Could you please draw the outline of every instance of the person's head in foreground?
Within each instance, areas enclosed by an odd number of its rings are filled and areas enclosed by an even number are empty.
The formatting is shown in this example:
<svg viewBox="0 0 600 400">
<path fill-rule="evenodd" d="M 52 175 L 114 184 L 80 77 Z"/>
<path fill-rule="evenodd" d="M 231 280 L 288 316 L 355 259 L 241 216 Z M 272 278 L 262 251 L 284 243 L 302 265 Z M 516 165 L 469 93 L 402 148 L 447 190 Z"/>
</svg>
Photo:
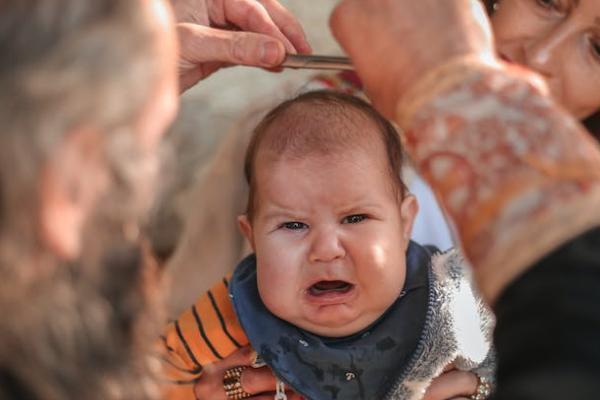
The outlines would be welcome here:
<svg viewBox="0 0 600 400">
<path fill-rule="evenodd" d="M 547 81 L 552 97 L 574 116 L 584 121 L 586 125 L 595 136 L 600 139 L 600 3 L 596 0 L 485 0 L 490 11 L 496 46 L 499 56 L 507 62 L 523 65 L 539 73 Z"/>
<path fill-rule="evenodd" d="M 324 336 L 345 336 L 366 328 L 380 317 L 399 296 L 405 281 L 405 255 L 418 206 L 414 197 L 408 194 L 399 176 L 402 160 L 402 150 L 398 135 L 393 126 L 362 100 L 343 94 L 321 91 L 307 93 L 280 105 L 268 114 L 255 130 L 246 158 L 246 173 L 250 188 L 247 214 L 240 217 L 241 229 L 253 247 L 257 258 L 257 284 L 262 301 L 273 314 L 303 329 Z"/>
<path fill-rule="evenodd" d="M 135 231 L 152 183 L 157 143 L 175 113 L 177 102 L 176 43 L 170 8 L 161 0 L 61 0 L 13 0 L 0 3 L 0 87 L 0 118 L 2 129 L 0 136 L 0 241 L 0 307 L 3 323 L 0 333 L 0 398 L 55 399 L 138 399 L 151 397 L 145 354 L 141 351 L 154 332 L 147 325 L 152 300 L 149 269 L 144 268 Z"/>
</svg>

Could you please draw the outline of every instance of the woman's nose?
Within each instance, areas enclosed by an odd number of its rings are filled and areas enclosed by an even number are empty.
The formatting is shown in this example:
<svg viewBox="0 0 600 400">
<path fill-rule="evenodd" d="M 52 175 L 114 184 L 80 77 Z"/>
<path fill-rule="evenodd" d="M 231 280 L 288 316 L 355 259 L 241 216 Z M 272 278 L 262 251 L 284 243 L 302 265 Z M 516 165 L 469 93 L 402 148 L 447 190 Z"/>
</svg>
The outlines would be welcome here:
<svg viewBox="0 0 600 400">
<path fill-rule="evenodd" d="M 312 242 L 309 257 L 309 262 L 330 262 L 344 257 L 346 253 L 339 234 L 335 229 L 330 228 L 326 228 L 314 233 L 316 233 L 312 239 Z"/>
<path fill-rule="evenodd" d="M 553 76 L 557 67 L 557 63 L 560 62 L 561 57 L 560 53 L 564 47 L 569 36 L 567 27 L 559 24 L 550 31 L 542 33 L 537 37 L 533 38 L 524 46 L 525 60 L 527 66 L 547 78 L 549 78 Z"/>
</svg>

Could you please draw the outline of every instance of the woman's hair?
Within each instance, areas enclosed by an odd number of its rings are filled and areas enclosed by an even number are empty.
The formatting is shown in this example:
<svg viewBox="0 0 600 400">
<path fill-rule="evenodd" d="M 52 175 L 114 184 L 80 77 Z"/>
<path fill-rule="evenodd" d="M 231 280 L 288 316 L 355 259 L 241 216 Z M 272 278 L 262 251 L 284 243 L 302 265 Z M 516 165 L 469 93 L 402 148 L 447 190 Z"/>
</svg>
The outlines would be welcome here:
<svg viewBox="0 0 600 400">
<path fill-rule="evenodd" d="M 596 140 L 600 141 L 600 109 L 597 112 L 582 121 L 587 130 L 596 138 Z M 491 15 L 494 11 L 494 4 L 500 0 L 481 0 L 484 4 L 489 15 Z"/>
<path fill-rule="evenodd" d="M 594 114 L 583 121 L 584 125 L 589 132 L 596 138 L 596 140 L 600 141 L 600 111 L 599 111 Z"/>
<path fill-rule="evenodd" d="M 484 4 L 488 13 L 489 14 L 491 15 L 492 14 L 494 5 L 497 1 L 498 0 L 482 0 L 482 1 Z"/>
</svg>

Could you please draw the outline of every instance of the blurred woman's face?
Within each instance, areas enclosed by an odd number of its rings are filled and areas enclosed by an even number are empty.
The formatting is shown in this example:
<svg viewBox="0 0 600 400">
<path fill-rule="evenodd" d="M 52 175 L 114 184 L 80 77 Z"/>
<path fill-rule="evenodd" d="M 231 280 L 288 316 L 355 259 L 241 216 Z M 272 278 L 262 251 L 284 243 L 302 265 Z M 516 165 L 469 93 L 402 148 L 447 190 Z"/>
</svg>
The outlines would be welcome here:
<svg viewBox="0 0 600 400">
<path fill-rule="evenodd" d="M 583 119 L 600 109 L 600 0 L 500 0 L 492 17 L 492 22 L 499 54 L 506 61 L 525 65 L 539 73 L 545 78 L 555 99 L 576 117 Z"/>
</svg>

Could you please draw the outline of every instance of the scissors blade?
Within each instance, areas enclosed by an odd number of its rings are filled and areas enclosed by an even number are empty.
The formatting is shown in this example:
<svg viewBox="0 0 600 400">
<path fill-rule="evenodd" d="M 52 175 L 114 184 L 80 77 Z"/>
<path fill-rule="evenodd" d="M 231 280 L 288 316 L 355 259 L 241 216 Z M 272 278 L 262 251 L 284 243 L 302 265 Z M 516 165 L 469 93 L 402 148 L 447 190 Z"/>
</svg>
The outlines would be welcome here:
<svg viewBox="0 0 600 400">
<path fill-rule="evenodd" d="M 332 70 L 355 70 L 349 58 L 345 57 L 317 55 L 304 55 L 288 54 L 281 66 L 286 68 L 309 69 Z"/>
</svg>

